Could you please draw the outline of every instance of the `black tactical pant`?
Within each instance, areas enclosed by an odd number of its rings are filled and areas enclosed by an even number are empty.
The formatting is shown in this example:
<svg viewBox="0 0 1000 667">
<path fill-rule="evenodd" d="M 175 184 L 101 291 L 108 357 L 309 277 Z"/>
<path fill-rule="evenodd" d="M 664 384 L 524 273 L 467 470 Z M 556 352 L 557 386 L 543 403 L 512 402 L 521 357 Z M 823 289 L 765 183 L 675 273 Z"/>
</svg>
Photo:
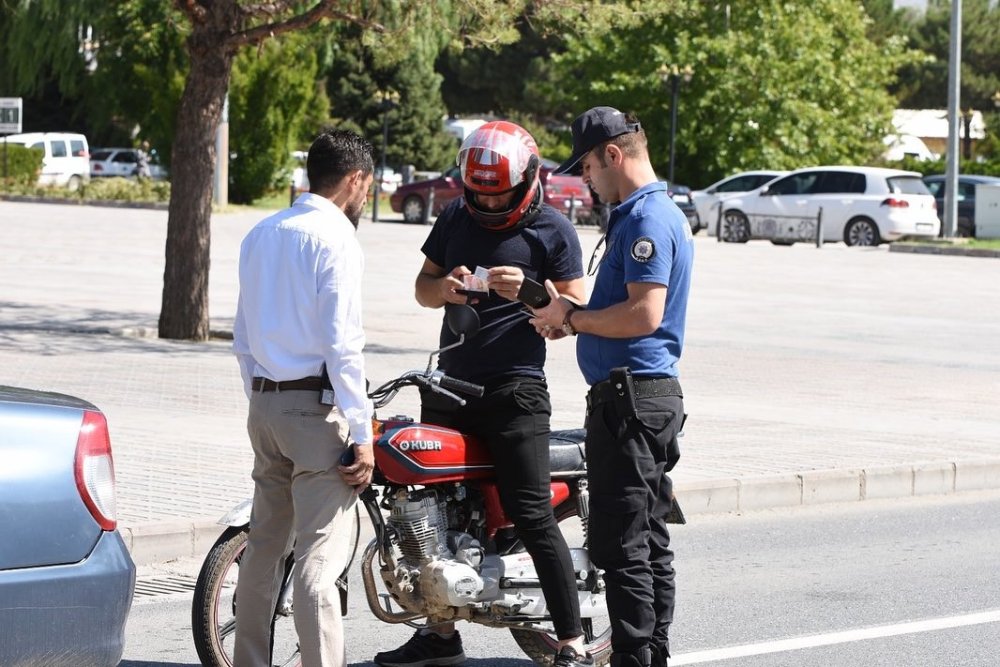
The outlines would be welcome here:
<svg viewBox="0 0 1000 667">
<path fill-rule="evenodd" d="M 649 666 L 651 650 L 665 657 L 669 655 L 668 631 L 673 618 L 675 592 L 673 556 L 665 520 L 673 502 L 670 478 L 665 473 L 673 467 L 679 455 L 677 436 L 683 421 L 683 399 L 679 396 L 658 396 L 635 399 L 635 412 L 617 402 L 590 402 L 587 418 L 586 454 L 590 495 L 589 549 L 593 563 L 603 570 L 612 629 L 612 667 Z"/>
</svg>

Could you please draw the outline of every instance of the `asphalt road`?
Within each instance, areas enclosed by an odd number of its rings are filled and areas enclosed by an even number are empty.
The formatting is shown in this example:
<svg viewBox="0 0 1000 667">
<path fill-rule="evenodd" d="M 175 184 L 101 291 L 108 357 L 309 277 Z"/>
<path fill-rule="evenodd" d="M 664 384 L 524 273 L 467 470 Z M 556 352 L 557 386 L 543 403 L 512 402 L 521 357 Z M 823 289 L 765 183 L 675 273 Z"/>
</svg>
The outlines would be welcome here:
<svg viewBox="0 0 1000 667">
<path fill-rule="evenodd" d="M 995 646 L 1000 645 L 1000 570 L 996 566 L 996 545 L 1000 540 L 1000 491 L 757 512 L 739 516 L 703 516 L 674 531 L 679 590 L 671 666 L 694 665 L 757 667 L 894 667 L 914 665 L 985 666 L 996 664 Z M 179 667 L 199 664 L 189 635 L 190 594 L 180 593 L 136 601 L 127 628 L 127 646 L 122 667 Z M 349 664 L 366 665 L 375 651 L 394 646 L 411 634 L 409 628 L 380 624 L 368 612 L 358 590 L 353 592 L 347 621 Z M 505 631 L 460 625 L 471 667 L 529 667 L 530 663 Z M 140 570 L 140 581 L 168 575 L 193 578 L 200 563 L 191 560 Z"/>
</svg>

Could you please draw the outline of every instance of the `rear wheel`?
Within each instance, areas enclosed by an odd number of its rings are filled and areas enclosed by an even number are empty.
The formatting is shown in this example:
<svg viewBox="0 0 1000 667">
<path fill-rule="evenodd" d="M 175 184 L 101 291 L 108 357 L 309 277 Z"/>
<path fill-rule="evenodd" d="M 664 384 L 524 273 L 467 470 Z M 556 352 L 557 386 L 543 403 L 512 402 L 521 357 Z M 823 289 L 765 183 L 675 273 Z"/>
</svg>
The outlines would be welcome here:
<svg viewBox="0 0 1000 667">
<path fill-rule="evenodd" d="M 403 219 L 407 223 L 419 224 L 423 222 L 424 218 L 425 205 L 424 201 L 419 195 L 410 195 L 404 199 L 402 206 Z"/>
<path fill-rule="evenodd" d="M 871 220 L 867 218 L 857 218 L 850 221 L 845 228 L 844 235 L 844 241 L 847 246 L 876 246 L 882 243 L 877 225 Z"/>
<path fill-rule="evenodd" d="M 79 190 L 82 184 L 82 180 L 80 176 L 74 175 L 69 178 L 67 185 L 67 190 L 74 192 Z"/>
<path fill-rule="evenodd" d="M 593 616 L 582 618 L 586 651 L 593 657 L 596 667 L 604 666 L 610 661 L 611 647 L 611 630 L 609 617 L 606 609 Z M 528 630 L 510 629 L 511 634 L 519 646 L 537 665 L 551 666 L 557 651 L 558 640 L 550 626 L 546 632 Z M 556 519 L 569 547 L 587 548 L 583 523 L 579 518 L 575 501 L 571 500 L 556 508 Z M 523 547 L 519 545 L 511 551 L 523 551 Z"/>
<path fill-rule="evenodd" d="M 736 210 L 728 210 L 724 212 L 723 221 L 722 237 L 724 241 L 734 243 L 747 243 L 750 239 L 750 225 L 747 217 L 743 212 Z"/>
<path fill-rule="evenodd" d="M 192 601 L 192 630 L 195 647 L 202 664 L 208 667 L 233 667 L 233 659 L 235 636 L 235 592 L 240 563 L 247 544 L 248 526 L 229 528 L 221 535 L 207 555 L 199 574 Z M 273 648 L 272 664 L 281 667 L 301 667 L 296 631 L 292 616 L 290 599 L 284 601 L 284 590 L 272 623 Z"/>
</svg>

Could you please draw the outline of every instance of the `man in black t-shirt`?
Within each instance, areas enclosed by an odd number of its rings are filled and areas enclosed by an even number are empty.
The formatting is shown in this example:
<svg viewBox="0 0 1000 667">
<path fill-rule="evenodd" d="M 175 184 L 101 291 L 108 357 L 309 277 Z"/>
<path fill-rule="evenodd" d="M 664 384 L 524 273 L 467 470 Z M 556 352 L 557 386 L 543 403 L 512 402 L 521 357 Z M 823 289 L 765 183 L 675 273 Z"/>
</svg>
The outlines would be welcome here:
<svg viewBox="0 0 1000 667">
<path fill-rule="evenodd" d="M 583 303 L 585 294 L 580 243 L 573 225 L 564 215 L 542 201 L 537 145 L 524 128 L 501 120 L 481 126 L 464 141 L 458 156 L 466 195 L 452 202 L 440 215 L 422 248 L 426 258 L 416 281 L 416 301 L 431 309 L 468 303 L 477 310 L 481 325 L 478 334 L 459 347 L 442 353 L 438 367 L 448 375 L 485 386 L 483 398 L 468 398 L 465 407 L 430 391 L 423 391 L 421 421 L 451 427 L 476 437 L 489 446 L 493 458 L 502 507 L 534 561 L 559 643 L 553 667 L 592 667 L 594 661 L 585 651 L 575 573 L 567 544 L 558 527 L 550 502 L 549 440 L 551 405 L 544 373 L 545 341 L 528 322 L 529 315 L 516 299 L 525 277 L 541 283 L 550 279 L 561 295 Z M 375 655 L 374 662 L 383 667 L 419 667 L 460 664 L 465 658 L 460 637 L 452 623 L 419 631 L 400 648 Z M 487 294 L 472 298 L 457 291 L 476 286 L 489 288 Z M 444 323 L 441 332 L 442 347 L 458 339 Z"/>
</svg>

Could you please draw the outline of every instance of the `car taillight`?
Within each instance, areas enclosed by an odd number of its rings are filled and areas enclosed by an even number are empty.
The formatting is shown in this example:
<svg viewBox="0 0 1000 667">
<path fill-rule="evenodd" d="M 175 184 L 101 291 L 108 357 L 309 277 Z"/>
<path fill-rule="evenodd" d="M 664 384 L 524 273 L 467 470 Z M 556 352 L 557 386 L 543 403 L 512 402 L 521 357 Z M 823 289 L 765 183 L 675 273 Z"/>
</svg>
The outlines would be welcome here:
<svg viewBox="0 0 1000 667">
<path fill-rule="evenodd" d="M 902 199 L 894 198 L 887 198 L 881 202 L 880 206 L 887 206 L 891 208 L 906 208 L 910 205 L 908 201 Z"/>
<path fill-rule="evenodd" d="M 116 498 L 114 473 L 109 434 L 106 419 L 102 413 L 93 411 L 85 411 L 77 443 L 74 468 L 76 485 L 83 501 L 94 518 L 103 530 L 110 531 L 116 529 Z"/>
<path fill-rule="evenodd" d="M 102 172 L 103 170 L 103 166 L 99 164 L 95 164 L 94 166 L 93 164 L 93 171 L 96 172 Z"/>
</svg>

